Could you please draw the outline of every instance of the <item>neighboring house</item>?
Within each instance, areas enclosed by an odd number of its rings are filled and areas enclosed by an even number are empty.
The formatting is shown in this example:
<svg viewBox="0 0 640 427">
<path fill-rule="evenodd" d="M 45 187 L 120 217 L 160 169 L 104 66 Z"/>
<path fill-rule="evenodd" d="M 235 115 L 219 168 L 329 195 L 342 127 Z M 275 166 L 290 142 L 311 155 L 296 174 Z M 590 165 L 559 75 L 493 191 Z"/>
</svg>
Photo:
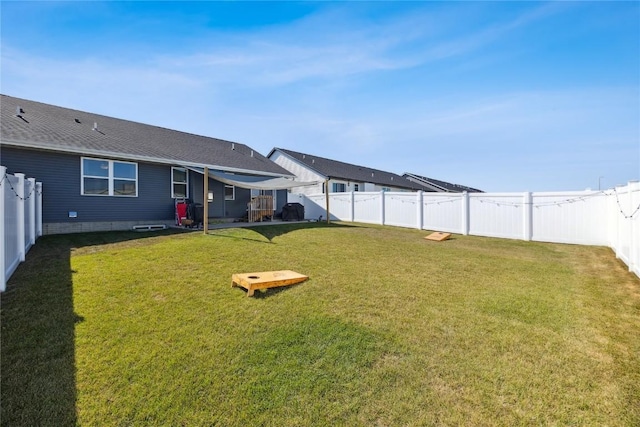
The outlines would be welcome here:
<svg viewBox="0 0 640 427">
<path fill-rule="evenodd" d="M 318 181 L 316 185 L 312 186 L 298 187 L 291 190 L 293 193 L 312 194 L 324 193 L 328 181 L 330 193 L 358 191 L 413 191 L 424 190 L 421 185 L 411 182 L 399 175 L 371 168 L 346 163 L 280 148 L 274 148 L 267 157 L 297 177 L 299 181 L 311 182 Z"/>
<path fill-rule="evenodd" d="M 1 95 L 0 164 L 8 168 L 8 173 L 23 173 L 43 183 L 43 230 L 45 234 L 70 232 L 124 229 L 143 224 L 173 224 L 175 216 L 175 199 L 189 198 L 196 203 L 204 203 L 204 167 L 209 168 L 209 218 L 240 218 L 246 215 L 247 205 L 252 195 L 269 194 L 275 197 L 275 208 L 278 212 L 286 202 L 286 188 L 294 184 L 292 174 L 244 144 L 236 143 L 32 101 Z"/>
<path fill-rule="evenodd" d="M 410 173 L 405 173 L 403 176 L 410 181 L 422 186 L 422 191 L 435 192 L 452 192 L 456 193 L 469 192 L 483 192 L 482 190 L 438 180 Z"/>
</svg>

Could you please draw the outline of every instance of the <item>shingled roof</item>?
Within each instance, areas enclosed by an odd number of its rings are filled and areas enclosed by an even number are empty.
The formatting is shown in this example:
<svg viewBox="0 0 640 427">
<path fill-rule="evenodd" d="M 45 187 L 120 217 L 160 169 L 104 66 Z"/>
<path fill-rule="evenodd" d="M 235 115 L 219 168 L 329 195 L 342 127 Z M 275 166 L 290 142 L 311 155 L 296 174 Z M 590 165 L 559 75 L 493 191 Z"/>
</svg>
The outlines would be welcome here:
<svg viewBox="0 0 640 427">
<path fill-rule="evenodd" d="M 0 95 L 1 125 L 0 140 L 3 146 L 10 146 L 133 160 L 189 166 L 204 167 L 225 171 L 262 175 L 292 177 L 291 173 L 244 144 L 172 130 L 156 126 L 65 108 L 4 95 Z"/>
<path fill-rule="evenodd" d="M 342 162 L 317 156 L 280 148 L 274 148 L 268 156 L 269 158 L 277 150 L 287 155 L 311 169 L 319 174 L 331 179 L 338 179 L 348 181 L 365 182 L 385 186 L 401 188 L 413 190 L 423 190 L 424 187 L 408 180 L 404 177 L 393 173 L 367 167 Z"/>
<path fill-rule="evenodd" d="M 452 192 L 484 192 L 481 190 L 457 184 L 454 184 L 443 181 L 414 174 L 409 173 L 405 173 L 403 176 L 407 179 L 413 182 L 423 185 L 423 190 L 431 191 Z"/>
</svg>

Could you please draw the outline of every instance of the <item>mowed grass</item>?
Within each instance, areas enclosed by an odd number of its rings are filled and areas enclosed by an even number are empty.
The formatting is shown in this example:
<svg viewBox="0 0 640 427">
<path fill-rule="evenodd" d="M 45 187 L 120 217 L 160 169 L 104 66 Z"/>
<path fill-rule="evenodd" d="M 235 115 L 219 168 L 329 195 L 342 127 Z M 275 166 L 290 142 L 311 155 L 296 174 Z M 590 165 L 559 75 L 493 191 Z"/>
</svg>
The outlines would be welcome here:
<svg viewBox="0 0 640 427">
<path fill-rule="evenodd" d="M 537 243 L 454 235 L 452 240 L 437 243 L 424 240 L 425 231 L 365 225 L 309 223 L 179 234 L 103 233 L 42 237 L 16 272 L 2 297 L 2 425 L 94 425 L 247 426 L 590 425 L 631 426 L 640 424 L 640 281 L 606 248 Z M 232 273 L 290 269 L 311 277 L 300 285 L 267 290 L 247 299 L 245 290 L 230 287 Z"/>
</svg>

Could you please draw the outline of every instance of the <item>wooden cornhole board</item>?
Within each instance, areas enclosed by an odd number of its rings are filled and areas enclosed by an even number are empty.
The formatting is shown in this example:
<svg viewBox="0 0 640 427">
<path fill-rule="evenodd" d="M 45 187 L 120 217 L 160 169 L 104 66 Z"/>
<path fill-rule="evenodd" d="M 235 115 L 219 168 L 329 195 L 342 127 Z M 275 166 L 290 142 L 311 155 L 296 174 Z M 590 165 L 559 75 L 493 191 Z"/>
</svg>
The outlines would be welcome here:
<svg viewBox="0 0 640 427">
<path fill-rule="evenodd" d="M 451 233 L 437 232 L 435 232 L 425 237 L 425 239 L 429 240 L 438 241 L 443 241 L 448 239 L 451 237 Z"/>
<path fill-rule="evenodd" d="M 275 287 L 286 286 L 302 282 L 309 278 L 308 276 L 289 270 L 283 270 L 279 271 L 275 271 L 248 273 L 232 274 L 232 287 L 238 286 L 247 289 L 247 296 L 249 297 L 253 295 L 256 289 L 265 289 Z"/>
</svg>

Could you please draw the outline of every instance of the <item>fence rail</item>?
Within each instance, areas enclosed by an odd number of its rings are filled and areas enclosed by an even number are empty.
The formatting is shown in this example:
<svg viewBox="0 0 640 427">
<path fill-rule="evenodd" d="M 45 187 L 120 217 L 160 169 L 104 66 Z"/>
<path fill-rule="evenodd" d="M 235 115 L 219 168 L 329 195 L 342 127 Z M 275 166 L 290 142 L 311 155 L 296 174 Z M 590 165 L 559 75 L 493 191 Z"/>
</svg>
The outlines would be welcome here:
<svg viewBox="0 0 640 427">
<path fill-rule="evenodd" d="M 24 261 L 26 254 L 38 237 L 42 235 L 42 183 L 36 182 L 34 178 L 26 179 L 24 174 L 19 173 L 13 174 L 6 174 L 6 167 L 0 166 L 0 234 L 4 244 L 0 246 L 0 293 L 6 289 L 6 283 L 20 263 Z"/>
<path fill-rule="evenodd" d="M 640 278 L 640 182 L 631 182 L 626 185 L 603 191 L 499 193 L 447 193 L 367 192 L 331 193 L 329 199 L 330 219 L 336 220 L 397 226 L 457 233 L 461 234 L 546 242 L 608 246 Z M 304 204 L 306 218 L 328 218 L 325 195 L 304 195 L 291 193 L 287 201 Z"/>
</svg>

